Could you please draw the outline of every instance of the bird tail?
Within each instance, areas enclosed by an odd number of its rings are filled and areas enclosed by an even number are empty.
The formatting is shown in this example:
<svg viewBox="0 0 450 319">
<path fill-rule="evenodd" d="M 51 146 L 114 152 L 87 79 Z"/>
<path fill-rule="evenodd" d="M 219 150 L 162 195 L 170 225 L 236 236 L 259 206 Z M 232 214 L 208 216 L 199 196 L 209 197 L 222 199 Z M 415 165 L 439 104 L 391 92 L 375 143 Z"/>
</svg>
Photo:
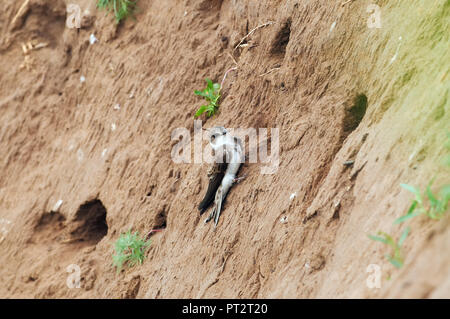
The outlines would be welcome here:
<svg viewBox="0 0 450 319">
<path fill-rule="evenodd" d="M 208 217 L 205 221 L 205 223 L 207 223 L 212 219 L 214 218 L 215 227 L 217 226 L 221 211 L 224 198 L 223 193 L 223 189 L 222 184 L 218 189 L 215 197 L 213 209 Z"/>
<path fill-rule="evenodd" d="M 231 187 L 234 179 L 226 175 L 223 180 L 216 193 L 215 199 L 214 202 L 214 206 L 209 216 L 205 221 L 205 223 L 209 222 L 210 220 L 214 218 L 215 227 L 217 226 L 218 222 L 221 212 L 223 204 L 224 201 L 228 192 Z"/>
</svg>

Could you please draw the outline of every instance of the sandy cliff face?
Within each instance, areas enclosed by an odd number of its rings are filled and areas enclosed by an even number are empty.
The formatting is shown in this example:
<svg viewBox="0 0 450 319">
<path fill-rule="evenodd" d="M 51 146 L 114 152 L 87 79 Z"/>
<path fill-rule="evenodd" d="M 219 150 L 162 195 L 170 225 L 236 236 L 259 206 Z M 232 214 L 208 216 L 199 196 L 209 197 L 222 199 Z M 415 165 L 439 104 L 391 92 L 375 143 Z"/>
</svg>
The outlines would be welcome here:
<svg viewBox="0 0 450 319">
<path fill-rule="evenodd" d="M 137 17 L 116 26 L 111 15 L 96 10 L 93 1 L 31 0 L 20 10 L 23 1 L 5 0 L 0 13 L 0 235 L 0 297 L 201 298 L 227 298 L 450 297 L 450 217 L 435 221 L 422 216 L 409 221 L 411 232 L 403 246 L 405 265 L 397 270 L 384 258 L 390 249 L 366 237 L 382 229 L 398 238 L 405 225 L 393 225 L 394 220 L 406 213 L 413 196 L 399 186 L 401 182 L 424 188 L 434 176 L 433 190 L 437 191 L 450 180 L 449 170 L 442 162 L 448 152 L 445 145 L 449 122 L 450 1 L 372 1 L 350 1 L 241 1 L 228 0 L 140 1 Z M 171 159 L 173 129 L 186 128 L 193 134 L 193 115 L 202 102 L 192 91 L 203 88 L 206 76 L 219 83 L 228 69 L 235 67 L 224 83 L 219 114 L 203 122 L 205 128 L 221 125 L 230 128 L 279 128 L 280 164 L 275 174 L 261 174 L 262 163 L 246 163 L 240 172 L 248 177 L 230 191 L 217 229 L 204 224 L 196 208 L 207 186 L 206 164 L 176 164 Z M 117 274 L 111 264 L 113 245 L 120 234 L 130 229 L 144 233 L 163 226 L 165 230 L 154 235 L 144 264 Z M 66 4 L 77 3 L 85 15 L 80 29 L 66 27 Z M 81 270 L 81 289 L 69 289 L 67 266 L 76 264 Z M 376 268 L 380 275 L 381 289 L 370 289 L 366 282 Z M 20 44 L 30 42 L 48 44 L 24 54 Z M 99 40 L 93 44 L 88 43 L 91 33 Z M 258 28 L 235 49 L 245 35 Z M 381 21 L 374 20 L 378 7 Z"/>
</svg>

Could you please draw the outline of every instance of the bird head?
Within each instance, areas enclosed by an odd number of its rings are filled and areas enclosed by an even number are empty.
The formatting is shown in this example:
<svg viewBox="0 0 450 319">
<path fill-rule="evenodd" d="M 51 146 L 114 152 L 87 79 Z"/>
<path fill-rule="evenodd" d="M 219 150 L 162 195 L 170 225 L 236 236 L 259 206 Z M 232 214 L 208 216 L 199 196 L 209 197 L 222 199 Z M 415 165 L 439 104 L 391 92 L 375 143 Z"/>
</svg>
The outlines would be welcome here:
<svg viewBox="0 0 450 319">
<path fill-rule="evenodd" d="M 227 133 L 228 133 L 226 129 L 224 127 L 218 126 L 209 130 L 210 134 L 210 143 L 211 147 L 215 150 L 220 146 L 224 144 L 225 138 Z"/>
</svg>

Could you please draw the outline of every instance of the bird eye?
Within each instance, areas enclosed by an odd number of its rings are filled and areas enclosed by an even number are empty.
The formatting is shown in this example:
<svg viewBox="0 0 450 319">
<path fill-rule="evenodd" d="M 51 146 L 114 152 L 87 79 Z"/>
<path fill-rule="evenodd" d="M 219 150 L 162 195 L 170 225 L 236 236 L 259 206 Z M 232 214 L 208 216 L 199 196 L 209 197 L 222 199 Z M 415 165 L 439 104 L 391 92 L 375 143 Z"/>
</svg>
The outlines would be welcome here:
<svg viewBox="0 0 450 319">
<path fill-rule="evenodd" d="M 216 137 L 216 135 L 212 135 L 211 138 L 213 141 Z"/>
</svg>

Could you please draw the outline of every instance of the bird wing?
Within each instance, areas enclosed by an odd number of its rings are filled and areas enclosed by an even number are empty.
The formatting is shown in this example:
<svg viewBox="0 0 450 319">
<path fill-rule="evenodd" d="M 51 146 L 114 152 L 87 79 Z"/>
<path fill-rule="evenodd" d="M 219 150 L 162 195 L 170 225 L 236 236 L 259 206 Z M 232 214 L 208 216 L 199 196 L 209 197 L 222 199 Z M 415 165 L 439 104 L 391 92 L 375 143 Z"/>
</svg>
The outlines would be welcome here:
<svg viewBox="0 0 450 319">
<path fill-rule="evenodd" d="M 199 204 L 198 209 L 201 214 L 212 204 L 215 198 L 216 192 L 221 184 L 223 178 L 228 165 L 226 162 L 216 157 L 214 163 L 210 167 L 208 171 L 209 184 L 205 195 L 201 203 Z"/>
</svg>

